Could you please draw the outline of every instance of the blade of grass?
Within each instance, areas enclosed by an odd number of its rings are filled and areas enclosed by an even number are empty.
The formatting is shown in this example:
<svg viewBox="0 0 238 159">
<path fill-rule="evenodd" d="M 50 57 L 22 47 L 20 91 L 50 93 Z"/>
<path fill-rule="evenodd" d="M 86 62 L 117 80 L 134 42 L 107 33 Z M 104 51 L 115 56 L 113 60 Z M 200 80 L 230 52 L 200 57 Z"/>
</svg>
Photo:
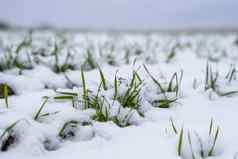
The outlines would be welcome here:
<svg viewBox="0 0 238 159">
<path fill-rule="evenodd" d="M 212 147 L 211 148 L 208 154 L 208 156 L 212 156 L 213 154 L 213 150 L 214 152 L 215 145 L 217 141 L 220 129 L 219 130 L 219 126 L 216 130 L 215 136 Z"/>
<path fill-rule="evenodd" d="M 8 133 L 13 129 L 20 120 L 18 120 L 16 121 L 7 127 L 4 131 L 0 137 L 1 140 L 7 133 Z"/>
<path fill-rule="evenodd" d="M 98 66 L 101 79 L 103 88 L 105 90 L 109 89 L 108 88 L 106 82 L 105 76 L 104 76 L 103 72 L 99 66 Z"/>
<path fill-rule="evenodd" d="M 175 134 L 178 134 L 178 132 L 172 118 L 170 118 L 170 120 L 173 130 Z"/>
<path fill-rule="evenodd" d="M 86 110 L 88 107 L 88 92 L 85 79 L 84 73 L 81 67 L 81 76 L 83 87 L 83 93 L 84 107 Z"/>
<path fill-rule="evenodd" d="M 214 124 L 213 118 L 211 118 L 209 129 L 209 134 L 211 137 L 213 126 L 213 122 Z"/>
<path fill-rule="evenodd" d="M 114 78 L 114 96 L 113 100 L 115 101 L 117 99 L 118 95 L 118 84 L 117 75 L 117 71 Z"/>
<path fill-rule="evenodd" d="M 8 97 L 9 91 L 8 90 L 8 86 L 5 82 L 3 85 L 3 96 L 5 100 L 6 108 L 9 108 Z"/>
<path fill-rule="evenodd" d="M 178 144 L 177 149 L 178 155 L 181 156 L 182 152 L 183 138 L 183 127 L 180 131 Z"/>
<path fill-rule="evenodd" d="M 192 155 L 192 159 L 196 159 L 193 149 L 192 145 L 192 141 L 191 136 L 189 131 L 188 133 L 188 139 L 190 147 L 190 148 Z"/>
<path fill-rule="evenodd" d="M 147 73 L 153 81 L 160 89 L 163 94 L 165 94 L 165 91 L 161 84 L 158 82 L 159 81 L 155 79 L 149 71 L 147 67 L 144 65 L 143 65 L 145 70 L 146 70 Z"/>
</svg>

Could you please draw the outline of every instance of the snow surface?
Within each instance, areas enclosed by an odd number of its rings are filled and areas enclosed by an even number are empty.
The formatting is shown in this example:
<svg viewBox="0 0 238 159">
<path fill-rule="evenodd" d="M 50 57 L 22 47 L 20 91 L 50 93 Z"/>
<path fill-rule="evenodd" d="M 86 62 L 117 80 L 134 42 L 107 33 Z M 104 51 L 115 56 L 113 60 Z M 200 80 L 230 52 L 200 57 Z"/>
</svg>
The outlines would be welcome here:
<svg viewBox="0 0 238 159">
<path fill-rule="evenodd" d="M 10 109 L 5 108 L 5 99 L 0 99 L 0 132 L 15 121 L 19 121 L 13 130 L 18 140 L 5 152 L 0 152 L 0 159 L 63 159 L 67 158 L 74 159 L 82 158 L 89 159 L 142 159 L 146 158 L 155 159 L 159 158 L 172 159 L 192 159 L 190 146 L 187 136 L 190 131 L 195 155 L 199 159 L 200 138 L 206 154 L 211 146 L 215 130 L 213 130 L 212 137 L 209 137 L 209 125 L 212 118 L 215 126 L 219 126 L 220 133 L 214 149 L 214 155 L 206 158 L 213 159 L 227 159 L 238 158 L 238 129 L 235 124 L 238 119 L 238 98 L 236 94 L 229 96 L 219 96 L 215 91 L 210 89 L 205 92 L 204 88 L 207 60 L 211 63 L 213 69 L 219 71 L 219 77 L 218 81 L 219 91 L 233 91 L 238 90 L 238 81 L 234 78 L 230 83 L 224 78 L 232 65 L 236 66 L 238 55 L 238 46 L 234 42 L 237 38 L 236 34 L 222 35 L 173 35 L 154 34 L 150 35 L 136 34 L 115 35 L 90 33 L 80 34 L 64 34 L 67 40 L 67 48 L 73 48 L 76 52 L 70 62 L 75 64 L 75 70 L 69 70 L 64 73 L 55 73 L 52 69 L 53 59 L 46 56 L 38 56 L 45 62 L 40 64 L 34 63 L 34 68 L 20 71 L 16 68 L 7 69 L 0 73 L 0 83 L 7 83 L 14 91 L 16 95 L 8 97 Z M 114 103 L 108 115 L 113 116 L 117 115 L 118 109 L 122 109 L 118 115 L 121 119 L 131 110 L 121 107 L 120 103 L 112 101 L 114 90 L 113 82 L 115 74 L 123 80 L 118 93 L 124 93 L 135 69 L 143 81 L 142 89 L 140 93 L 141 101 L 140 111 L 144 114 L 143 118 L 135 109 L 129 121 L 130 127 L 120 127 L 111 121 L 105 122 L 94 121 L 92 117 L 96 111 L 91 109 L 82 110 L 82 103 L 78 102 L 78 108 L 73 108 L 71 102 L 65 101 L 56 101 L 52 98 L 58 94 L 54 90 L 70 91 L 78 93 L 81 100 L 82 96 L 82 82 L 79 68 L 83 63 L 85 48 L 94 48 L 94 57 L 105 75 L 109 89 L 101 92 L 110 103 Z M 178 100 L 169 108 L 158 108 L 153 106 L 151 101 L 161 98 L 157 87 L 143 67 L 144 63 L 152 75 L 164 83 L 168 83 L 173 73 L 183 71 L 183 76 Z M 54 42 L 60 39 L 57 34 L 49 32 L 34 32 L 32 47 L 22 51 L 33 51 L 43 47 L 51 51 Z M 91 122 L 87 126 L 79 125 L 75 128 L 75 137 L 63 140 L 58 135 L 60 128 L 67 122 L 73 120 L 80 122 Z M 90 90 L 96 93 L 101 80 L 98 69 L 87 69 L 85 73 L 86 83 Z M 1 32 L 1 48 L 20 43 L 26 33 Z M 44 100 L 43 96 L 51 97 L 43 109 L 42 113 L 53 113 L 52 115 L 43 117 L 37 121 L 33 119 L 41 104 Z M 180 133 L 175 133 L 172 126 L 171 119 L 178 130 L 184 129 L 184 140 L 182 148 L 182 156 L 178 156 L 177 147 Z M 168 62 L 168 54 L 177 44 L 181 45 L 176 51 L 176 55 Z M 113 54 L 115 61 L 115 65 L 108 65 L 107 54 Z M 132 50 L 127 63 L 124 57 L 125 48 Z M 67 49 L 63 48 L 59 60 L 63 63 Z M 139 49 L 142 53 L 137 55 L 135 49 Z M 104 55 L 100 55 L 100 46 L 103 51 Z M 69 87 L 69 83 L 76 85 Z M 65 73 L 70 81 L 65 78 Z"/>
</svg>

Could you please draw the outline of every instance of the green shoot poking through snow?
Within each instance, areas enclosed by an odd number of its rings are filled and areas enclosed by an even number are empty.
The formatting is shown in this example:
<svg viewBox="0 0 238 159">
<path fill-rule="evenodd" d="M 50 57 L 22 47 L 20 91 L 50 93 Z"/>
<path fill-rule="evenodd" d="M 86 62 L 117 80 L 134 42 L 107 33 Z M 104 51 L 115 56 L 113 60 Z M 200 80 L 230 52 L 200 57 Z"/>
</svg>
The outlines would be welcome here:
<svg viewBox="0 0 238 159">
<path fill-rule="evenodd" d="M 212 69 L 211 65 L 207 63 L 206 67 L 205 84 L 205 91 L 206 91 L 210 89 L 215 92 L 218 94 L 216 95 L 223 96 L 230 96 L 238 93 L 238 91 L 234 90 L 230 91 L 225 91 L 225 92 L 220 90 L 219 80 L 218 82 L 219 77 L 220 77 L 218 72 L 216 71 L 215 73 Z M 232 78 L 233 78 L 235 71 L 233 68 L 230 72 L 230 74 L 228 71 L 227 77 L 226 75 L 225 80 L 228 79 L 229 84 L 230 83 Z"/>
<path fill-rule="evenodd" d="M 172 118 L 170 118 L 170 120 L 173 130 L 175 134 L 178 134 L 178 131 Z"/>
<path fill-rule="evenodd" d="M 73 121 L 66 122 L 60 130 L 58 135 L 63 139 L 65 139 L 70 138 L 75 136 L 75 130 L 77 127 L 79 123 L 80 122 L 76 121 L 72 120 Z"/>
<path fill-rule="evenodd" d="M 104 76 L 103 72 L 99 66 L 98 69 L 99 67 L 99 71 L 101 79 L 102 85 L 104 90 L 107 90 L 108 88 L 106 82 L 105 76 Z"/>
<path fill-rule="evenodd" d="M 177 152 L 180 157 L 182 154 L 183 138 L 184 134 L 183 136 L 183 128 L 180 130 L 178 143 L 177 148 Z"/>
<path fill-rule="evenodd" d="M 13 130 L 16 125 L 19 121 L 19 120 L 15 122 L 10 125 L 6 128 L 5 129 L 1 135 L 0 137 L 1 151 L 7 151 L 10 145 L 14 144 L 16 141 L 16 137 L 13 133 Z"/>
<path fill-rule="evenodd" d="M 117 97 L 117 99 L 121 104 L 124 108 L 126 107 L 138 110 L 140 106 L 140 93 L 143 82 L 140 79 L 137 73 L 135 72 L 133 72 L 133 76 L 129 84 L 127 89 L 123 95 Z M 117 91 L 117 81 L 115 78 L 115 91 Z"/>
<path fill-rule="evenodd" d="M 145 69 L 147 73 L 155 84 L 158 86 L 159 90 L 159 92 L 165 97 L 162 99 L 155 100 L 151 103 L 157 107 L 164 108 L 168 108 L 174 103 L 178 100 L 180 88 L 181 87 L 181 83 L 183 75 L 183 71 L 182 70 L 179 76 L 177 72 L 176 72 L 172 75 L 167 85 L 165 85 L 161 83 L 149 72 L 148 68 L 144 65 L 144 69 Z M 167 93 L 175 93 L 175 97 L 173 98 L 172 99 L 167 97 Z"/>
<path fill-rule="evenodd" d="M 215 149 L 220 132 L 220 128 L 217 126 L 215 124 L 213 119 L 212 118 L 209 127 L 209 136 L 208 134 L 209 139 L 205 138 L 202 138 L 197 132 L 191 133 L 188 130 L 188 133 L 187 138 L 183 138 L 183 130 L 182 128 L 179 134 L 177 149 L 178 155 L 185 159 L 188 159 L 193 158 L 191 159 L 204 158 L 211 157 L 216 155 L 215 150 Z M 191 155 L 186 149 L 188 145 L 191 153 Z M 183 143 L 187 143 L 189 144 L 184 144 L 184 147 L 182 148 Z"/>
<path fill-rule="evenodd" d="M 5 84 L 3 84 L 3 96 L 5 100 L 6 108 L 9 108 L 8 97 L 9 91 L 8 90 L 8 86 L 5 82 Z"/>
<path fill-rule="evenodd" d="M 83 89 L 83 95 L 84 107 L 85 109 L 89 108 L 88 99 L 89 98 L 88 91 L 86 84 L 85 76 L 83 71 L 81 68 L 81 77 Z"/>
</svg>

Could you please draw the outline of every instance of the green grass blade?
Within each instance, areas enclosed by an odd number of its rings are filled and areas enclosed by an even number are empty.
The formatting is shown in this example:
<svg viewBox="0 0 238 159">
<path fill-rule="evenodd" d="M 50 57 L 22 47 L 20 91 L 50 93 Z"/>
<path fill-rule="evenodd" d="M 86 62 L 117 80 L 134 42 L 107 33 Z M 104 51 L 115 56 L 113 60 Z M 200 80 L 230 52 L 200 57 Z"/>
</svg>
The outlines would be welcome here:
<svg viewBox="0 0 238 159">
<path fill-rule="evenodd" d="M 55 92 L 57 93 L 71 96 L 78 96 L 78 93 L 69 92 L 57 91 Z"/>
<path fill-rule="evenodd" d="M 215 136 L 212 147 L 211 148 L 208 154 L 208 156 L 212 156 L 213 154 L 213 150 L 214 152 L 215 145 L 217 141 L 220 129 L 219 130 L 219 126 L 216 130 Z"/>
<path fill-rule="evenodd" d="M 5 84 L 3 84 L 3 96 L 5 100 L 6 108 L 9 108 L 8 97 L 9 91 L 8 90 L 8 86 L 5 82 Z"/>
<path fill-rule="evenodd" d="M 192 145 L 192 141 L 191 136 L 189 131 L 188 133 L 188 139 L 190 147 L 190 148 L 192 155 L 192 159 L 196 159 L 193 149 Z"/>
<path fill-rule="evenodd" d="M 0 137 L 1 140 L 5 135 L 5 134 L 10 132 L 16 125 L 20 120 L 18 120 L 16 121 L 7 127 L 4 131 Z"/>
<path fill-rule="evenodd" d="M 118 84 L 117 75 L 117 71 L 114 78 L 114 96 L 113 100 L 115 101 L 117 99 L 118 93 Z"/>
<path fill-rule="evenodd" d="M 214 124 L 213 118 L 211 118 L 209 129 L 209 134 L 211 137 L 213 126 L 213 122 Z"/>
<path fill-rule="evenodd" d="M 172 118 L 170 118 L 170 120 L 173 130 L 175 134 L 178 134 L 178 132 Z"/>
<path fill-rule="evenodd" d="M 56 100 L 70 100 L 74 99 L 74 96 L 69 95 L 66 95 L 62 96 L 57 96 L 53 98 Z"/>
<path fill-rule="evenodd" d="M 183 128 L 182 128 L 179 135 L 179 139 L 177 149 L 178 155 L 181 156 L 182 152 L 183 138 Z"/>
<path fill-rule="evenodd" d="M 167 92 L 165 90 L 159 82 L 159 81 L 155 79 L 149 71 L 147 67 L 144 65 L 143 65 L 145 70 L 146 70 L 147 73 L 153 81 L 160 89 L 162 93 L 163 93 Z"/>
<path fill-rule="evenodd" d="M 88 102 L 88 92 L 86 84 L 86 82 L 83 70 L 82 69 L 81 67 L 81 76 L 83 87 L 83 93 L 84 107 L 86 109 L 89 107 Z"/>
<path fill-rule="evenodd" d="M 102 85 L 104 90 L 107 90 L 108 88 L 106 82 L 105 76 L 104 76 L 103 72 L 99 66 L 98 66 L 101 79 Z"/>
</svg>

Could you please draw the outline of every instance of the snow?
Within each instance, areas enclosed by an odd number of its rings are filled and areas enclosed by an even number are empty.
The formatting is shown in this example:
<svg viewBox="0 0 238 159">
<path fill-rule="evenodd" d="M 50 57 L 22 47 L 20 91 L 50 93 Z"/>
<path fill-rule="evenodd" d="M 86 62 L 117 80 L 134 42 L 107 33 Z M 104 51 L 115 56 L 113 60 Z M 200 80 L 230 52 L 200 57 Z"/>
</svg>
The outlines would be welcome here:
<svg viewBox="0 0 238 159">
<path fill-rule="evenodd" d="M 200 158 L 201 140 L 206 155 L 212 146 L 216 131 L 219 126 L 219 133 L 212 156 L 203 158 L 216 159 L 236 158 L 238 151 L 238 130 L 235 123 L 238 119 L 237 108 L 238 99 L 236 93 L 231 96 L 220 96 L 220 92 L 236 91 L 238 82 L 235 76 L 230 82 L 226 79 L 226 75 L 230 68 L 231 64 L 235 67 L 237 62 L 238 48 L 234 43 L 238 36 L 234 34 L 223 35 L 217 34 L 206 35 L 200 34 L 188 35 L 184 34 L 180 35 L 154 34 L 149 35 L 139 34 L 125 34 L 117 35 L 90 33 L 65 33 L 65 37 L 68 41 L 60 48 L 59 65 L 64 63 L 68 49 L 72 51 L 69 61 L 75 65 L 74 69 L 59 73 L 54 71 L 54 57 L 42 55 L 31 55 L 33 59 L 37 57 L 45 61 L 41 63 L 33 62 L 33 69 L 19 69 L 14 66 L 4 70 L 0 74 L 0 83 L 7 83 L 16 94 L 8 97 L 9 106 L 7 110 L 4 98 L 0 100 L 0 135 L 4 133 L 4 129 L 16 121 L 18 121 L 12 132 L 16 140 L 7 151 L 0 151 L 0 159 L 17 159 L 21 158 L 30 159 L 63 159 L 68 158 L 72 159 L 81 158 L 94 159 L 98 158 L 107 159 L 129 159 L 133 158 L 140 159 L 148 158 L 187 159 L 192 158 L 191 146 L 188 139 L 188 132 L 191 136 L 193 152 L 198 159 Z M 103 72 L 108 88 L 98 93 L 106 100 L 101 111 L 108 113 L 110 119 L 116 117 L 121 127 L 111 120 L 104 122 L 93 120 L 97 110 L 93 108 L 83 109 L 83 84 L 80 68 L 84 63 L 88 48 L 94 50 L 93 56 Z M 113 100 L 115 92 L 114 79 L 116 74 L 119 84 L 118 95 L 123 96 L 126 92 L 132 79 L 133 71 L 137 72 L 143 82 L 139 95 L 139 110 L 124 107 L 119 101 Z M 21 51 L 31 51 L 39 49 L 52 50 L 54 43 L 62 40 L 58 35 L 50 32 L 33 32 L 31 47 Z M 161 91 L 144 68 L 144 63 L 152 76 L 160 81 L 166 90 L 174 72 L 184 71 L 178 96 L 173 92 L 167 92 L 161 95 Z M 91 96 L 96 96 L 101 80 L 100 74 L 98 69 L 88 67 L 84 72 L 87 87 Z M 22 38 L 22 33 L 1 32 L 0 36 L 3 42 L 0 46 L 2 55 L 7 46 L 19 44 Z M 208 61 L 212 68 L 213 72 L 218 71 L 219 75 L 216 83 L 218 91 L 211 88 L 205 91 L 205 85 L 206 65 Z M 58 92 L 72 92 L 78 95 L 73 98 L 77 104 L 76 108 L 72 106 L 72 101 L 66 100 L 55 100 L 54 97 L 61 96 Z M 169 99 L 179 98 L 167 108 L 160 108 L 152 104 L 154 100 L 164 100 L 165 96 Z M 50 97 L 40 114 L 50 113 L 50 116 L 42 116 L 35 121 L 34 118 L 44 100 L 45 96 Z M 66 122 L 74 122 L 76 126 L 68 126 L 65 130 L 70 136 L 64 138 L 60 137 L 59 133 Z M 177 147 L 182 127 L 184 131 L 181 157 L 177 154 Z M 113 54 L 115 65 L 110 64 L 107 54 Z M 169 54 L 175 49 L 175 56 L 168 60 Z M 211 119 L 213 123 L 212 131 L 209 135 Z M 126 53 L 127 48 L 130 52 L 127 58 Z M 172 122 L 178 132 L 174 132 Z M 50 55 L 50 51 L 45 51 L 46 55 Z M 3 62 L 1 57 L 1 67 Z M 46 41 L 50 42 L 49 46 Z"/>
</svg>

